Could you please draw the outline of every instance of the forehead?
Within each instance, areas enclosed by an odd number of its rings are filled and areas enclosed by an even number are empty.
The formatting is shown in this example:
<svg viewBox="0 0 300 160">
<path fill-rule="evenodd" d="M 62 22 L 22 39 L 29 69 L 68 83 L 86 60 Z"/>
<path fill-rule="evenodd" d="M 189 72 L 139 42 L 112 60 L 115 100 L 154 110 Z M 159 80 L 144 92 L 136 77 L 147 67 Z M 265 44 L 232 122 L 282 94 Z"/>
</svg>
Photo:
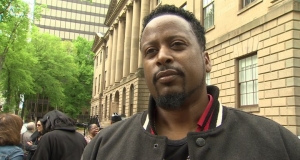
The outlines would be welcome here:
<svg viewBox="0 0 300 160">
<path fill-rule="evenodd" d="M 175 15 L 165 14 L 167 15 L 162 15 L 155 18 L 150 21 L 145 27 L 144 31 L 142 35 L 142 40 L 144 37 L 143 35 L 149 34 L 151 35 L 153 31 L 167 32 L 186 33 L 193 33 L 192 27 L 191 26 L 188 21 L 179 16 Z"/>
</svg>

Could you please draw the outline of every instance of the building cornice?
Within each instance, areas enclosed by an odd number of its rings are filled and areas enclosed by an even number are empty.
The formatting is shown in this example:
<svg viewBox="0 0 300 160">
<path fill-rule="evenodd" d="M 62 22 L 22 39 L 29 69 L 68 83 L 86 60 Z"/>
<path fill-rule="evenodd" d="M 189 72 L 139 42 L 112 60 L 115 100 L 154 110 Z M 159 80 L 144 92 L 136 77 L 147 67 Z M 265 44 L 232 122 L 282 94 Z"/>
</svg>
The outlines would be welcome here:
<svg viewBox="0 0 300 160">
<path fill-rule="evenodd" d="M 111 26 L 119 15 L 121 11 L 127 3 L 128 0 L 111 0 L 108 11 L 106 17 L 104 24 L 108 26 Z"/>
<path fill-rule="evenodd" d="M 104 43 L 106 43 L 106 40 L 104 39 L 102 34 L 98 33 L 95 34 L 94 42 L 92 47 L 92 51 L 96 54 L 99 49 L 102 45 Z"/>
<path fill-rule="evenodd" d="M 126 16 L 126 9 L 131 8 L 132 8 L 133 3 L 132 0 L 111 0 L 107 14 L 106 19 L 104 24 L 108 26 L 111 26 L 115 23 L 117 23 L 116 20 L 118 21 L 121 17 L 122 18 Z M 109 38 L 109 34 L 113 28 L 109 28 L 105 34 L 103 35 L 95 34 L 94 42 L 92 47 L 92 51 L 96 54 L 100 46 L 104 43 L 106 43 Z"/>
</svg>

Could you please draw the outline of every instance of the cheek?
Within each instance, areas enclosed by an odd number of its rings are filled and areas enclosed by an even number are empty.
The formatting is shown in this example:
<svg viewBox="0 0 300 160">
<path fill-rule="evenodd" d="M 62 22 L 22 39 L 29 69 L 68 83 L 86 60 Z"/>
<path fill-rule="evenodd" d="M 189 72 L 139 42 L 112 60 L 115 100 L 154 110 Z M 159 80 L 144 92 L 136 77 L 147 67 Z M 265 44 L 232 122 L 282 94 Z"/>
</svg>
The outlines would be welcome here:
<svg viewBox="0 0 300 160">
<path fill-rule="evenodd" d="M 147 85 L 151 85 L 152 83 L 153 75 L 151 67 L 148 65 L 146 64 L 148 63 L 144 63 L 144 72 L 145 80 Z"/>
<path fill-rule="evenodd" d="M 153 83 L 153 77 L 154 75 L 151 71 L 151 70 L 144 69 L 144 73 L 145 79 L 146 84 L 149 90 L 152 95 L 155 94 L 155 87 Z"/>
<path fill-rule="evenodd" d="M 203 77 L 205 74 L 205 68 L 204 68 L 205 66 L 200 62 L 191 62 L 189 66 L 186 68 L 185 69 L 186 73 L 185 71 L 186 77 L 187 79 L 185 80 L 192 82 L 200 82 Z"/>
<path fill-rule="evenodd" d="M 153 79 L 151 75 L 149 73 L 145 73 L 145 78 L 146 84 L 150 90 L 151 90 L 151 89 L 153 86 L 154 85 L 152 79 Z"/>
</svg>

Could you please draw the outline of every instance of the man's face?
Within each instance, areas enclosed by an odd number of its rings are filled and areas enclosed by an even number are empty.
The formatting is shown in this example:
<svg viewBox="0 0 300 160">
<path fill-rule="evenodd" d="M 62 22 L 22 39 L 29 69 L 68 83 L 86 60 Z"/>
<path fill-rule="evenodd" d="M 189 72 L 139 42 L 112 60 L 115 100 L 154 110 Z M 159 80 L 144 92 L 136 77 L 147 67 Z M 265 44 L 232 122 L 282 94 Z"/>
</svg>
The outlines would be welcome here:
<svg viewBox="0 0 300 160">
<path fill-rule="evenodd" d="M 204 53 L 198 43 L 195 35 L 189 23 L 181 17 L 174 15 L 162 15 L 150 21 L 145 28 L 141 38 L 141 50 L 143 57 L 144 72 L 147 85 L 158 106 L 168 109 L 175 109 L 182 105 L 188 97 L 194 94 L 199 94 L 205 85 L 205 70 L 210 71 L 210 62 L 207 53 Z"/>
</svg>

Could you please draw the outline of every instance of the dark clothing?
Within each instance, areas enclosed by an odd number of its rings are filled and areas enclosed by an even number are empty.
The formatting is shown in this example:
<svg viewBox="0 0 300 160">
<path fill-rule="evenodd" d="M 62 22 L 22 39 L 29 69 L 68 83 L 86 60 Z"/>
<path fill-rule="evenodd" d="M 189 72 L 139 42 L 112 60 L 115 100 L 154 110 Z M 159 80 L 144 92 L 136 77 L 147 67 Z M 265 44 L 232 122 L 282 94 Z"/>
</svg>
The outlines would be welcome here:
<svg viewBox="0 0 300 160">
<path fill-rule="evenodd" d="M 41 139 L 38 146 L 32 159 L 35 160 L 79 160 L 87 143 L 84 138 L 80 133 L 76 132 L 76 128 L 74 124 L 75 124 L 73 120 L 63 113 L 57 110 L 53 110 L 44 115 L 40 121 L 42 122 L 44 127 L 43 132 L 46 132 Z"/>
<path fill-rule="evenodd" d="M 31 142 L 32 140 L 32 145 L 28 145 L 28 144 L 25 145 L 26 155 L 26 160 L 31 160 L 37 148 L 38 144 L 40 140 L 40 138 L 42 135 L 37 131 L 36 131 L 31 135 L 30 140 Z"/>
<path fill-rule="evenodd" d="M 213 86 L 208 86 L 208 94 L 212 95 L 214 99 L 213 106 L 221 111 L 222 115 L 222 123 L 206 131 L 188 133 L 187 137 L 188 155 L 191 160 L 244 160 L 252 160 L 256 159 L 261 160 L 300 160 L 300 141 L 295 135 L 285 128 L 277 123 L 269 119 L 241 111 L 236 109 L 223 106 L 218 102 L 218 88 Z M 82 158 L 83 160 L 108 159 L 123 159 L 128 160 L 133 159 L 154 160 L 164 159 L 165 157 L 168 140 L 166 136 L 152 135 L 149 130 L 150 127 L 143 126 L 148 118 L 148 111 L 136 114 L 130 118 L 107 127 L 97 134 L 95 138 L 85 148 Z M 154 113 L 150 112 L 155 108 L 155 104 L 149 102 L 149 119 L 151 124 Z"/>
<path fill-rule="evenodd" d="M 86 145 L 86 142 L 83 136 L 79 133 L 75 131 L 57 130 L 53 130 L 53 131 L 46 133 L 41 139 L 39 143 L 39 145 L 32 159 L 35 160 L 79 160 L 82 154 L 83 150 Z"/>
</svg>

